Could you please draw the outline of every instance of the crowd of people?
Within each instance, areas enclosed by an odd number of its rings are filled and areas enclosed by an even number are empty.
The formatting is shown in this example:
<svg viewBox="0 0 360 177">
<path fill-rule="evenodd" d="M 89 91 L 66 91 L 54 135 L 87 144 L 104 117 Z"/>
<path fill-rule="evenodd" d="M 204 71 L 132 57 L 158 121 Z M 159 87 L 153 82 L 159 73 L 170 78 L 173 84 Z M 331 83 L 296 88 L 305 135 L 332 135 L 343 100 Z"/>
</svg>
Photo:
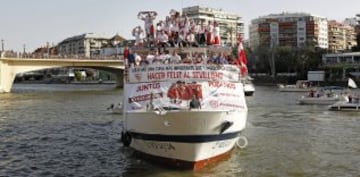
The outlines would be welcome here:
<svg viewBox="0 0 360 177">
<path fill-rule="evenodd" d="M 165 20 L 161 20 L 155 24 L 153 24 L 158 14 L 154 11 L 142 11 L 138 13 L 138 19 L 144 21 L 144 27 L 137 26 L 133 29 L 132 34 L 136 39 L 135 45 L 140 47 L 145 45 L 148 47 L 156 47 L 156 46 L 165 48 L 166 47 L 184 47 L 189 46 L 193 47 L 215 45 L 220 45 L 220 29 L 219 24 L 215 21 L 208 20 L 210 21 L 201 20 L 197 21 L 190 19 L 185 15 L 181 15 L 178 11 L 172 9 L 168 15 Z"/>
<path fill-rule="evenodd" d="M 163 64 L 207 64 L 236 64 L 237 59 L 234 56 L 227 52 L 210 52 L 208 55 L 204 53 L 199 52 L 187 53 L 178 53 L 177 49 L 170 52 L 167 50 L 159 52 L 158 50 L 150 50 L 145 53 L 137 53 L 130 50 L 124 55 L 124 58 L 127 58 L 128 63 L 128 67 L 133 67 L 150 65 Z"/>
</svg>

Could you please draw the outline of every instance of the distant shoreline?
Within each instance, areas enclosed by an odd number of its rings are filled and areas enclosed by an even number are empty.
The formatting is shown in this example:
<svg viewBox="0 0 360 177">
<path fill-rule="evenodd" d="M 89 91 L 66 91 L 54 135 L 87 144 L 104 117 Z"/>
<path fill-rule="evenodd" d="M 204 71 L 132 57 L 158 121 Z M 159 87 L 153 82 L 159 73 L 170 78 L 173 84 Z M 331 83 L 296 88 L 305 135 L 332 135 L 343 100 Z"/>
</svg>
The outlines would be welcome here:
<svg viewBox="0 0 360 177">
<path fill-rule="evenodd" d="M 18 81 L 14 83 L 17 84 L 116 84 L 116 81 L 97 81 L 93 80 L 89 81 L 70 81 L 68 82 L 60 80 L 34 80 L 30 81 Z"/>
</svg>

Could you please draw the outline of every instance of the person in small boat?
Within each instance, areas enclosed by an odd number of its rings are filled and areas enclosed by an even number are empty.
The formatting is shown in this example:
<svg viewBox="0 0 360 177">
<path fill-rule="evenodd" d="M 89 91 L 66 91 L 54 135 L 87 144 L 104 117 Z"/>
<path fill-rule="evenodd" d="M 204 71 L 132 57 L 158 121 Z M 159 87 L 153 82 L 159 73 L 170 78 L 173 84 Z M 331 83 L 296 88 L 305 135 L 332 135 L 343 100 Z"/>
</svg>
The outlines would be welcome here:
<svg viewBox="0 0 360 177">
<path fill-rule="evenodd" d="M 112 110 L 114 108 L 114 104 L 112 104 L 106 109 L 108 110 Z"/>
<path fill-rule="evenodd" d="M 193 98 L 190 102 L 190 110 L 193 109 L 201 109 L 201 104 L 199 100 L 197 95 L 195 94 L 194 93 Z"/>
<path fill-rule="evenodd" d="M 333 97 L 334 95 L 333 91 L 331 90 L 330 90 L 326 92 L 327 97 Z"/>
<path fill-rule="evenodd" d="M 309 97 L 314 97 L 315 95 L 315 91 L 314 90 L 310 90 L 309 95 Z"/>
<path fill-rule="evenodd" d="M 352 95 L 350 93 L 348 96 L 348 102 L 351 103 L 352 103 Z"/>
</svg>

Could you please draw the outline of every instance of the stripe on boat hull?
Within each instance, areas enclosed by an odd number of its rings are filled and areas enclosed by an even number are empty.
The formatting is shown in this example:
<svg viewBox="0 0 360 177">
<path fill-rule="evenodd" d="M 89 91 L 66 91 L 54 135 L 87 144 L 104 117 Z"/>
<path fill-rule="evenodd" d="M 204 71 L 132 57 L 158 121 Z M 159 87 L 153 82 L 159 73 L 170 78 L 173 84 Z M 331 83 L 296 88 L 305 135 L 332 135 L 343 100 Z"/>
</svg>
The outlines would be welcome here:
<svg viewBox="0 0 360 177">
<path fill-rule="evenodd" d="M 164 142 L 165 141 L 171 142 L 188 143 L 201 143 L 214 141 L 218 141 L 230 139 L 237 137 L 241 132 L 239 131 L 237 132 L 233 132 L 224 134 L 212 135 L 170 135 L 152 134 L 148 134 L 132 132 L 128 132 L 131 134 L 132 138 L 144 140 L 160 141 Z"/>
</svg>

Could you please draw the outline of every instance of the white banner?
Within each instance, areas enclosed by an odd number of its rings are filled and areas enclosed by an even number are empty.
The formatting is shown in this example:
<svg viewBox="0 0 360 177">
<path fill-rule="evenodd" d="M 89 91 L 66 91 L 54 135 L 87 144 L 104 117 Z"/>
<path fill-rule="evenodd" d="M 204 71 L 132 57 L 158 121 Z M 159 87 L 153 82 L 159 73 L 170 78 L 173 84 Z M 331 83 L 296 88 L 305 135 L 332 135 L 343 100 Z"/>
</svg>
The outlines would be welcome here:
<svg viewBox="0 0 360 177">
<path fill-rule="evenodd" d="M 247 108 L 242 83 L 235 83 L 223 81 L 219 81 L 193 82 L 175 81 L 177 82 L 157 82 L 133 84 L 126 84 L 124 96 L 125 98 L 125 104 L 127 111 L 136 111 L 134 110 L 148 111 L 160 109 L 161 110 L 186 110 L 190 109 L 190 103 L 197 100 L 201 106 L 195 109 L 210 110 L 224 110 L 228 111 L 235 110 L 243 110 Z"/>
<path fill-rule="evenodd" d="M 227 81 L 231 81 L 235 82 L 239 81 L 239 74 L 240 72 L 238 67 L 233 65 L 193 65 L 186 64 L 182 65 L 154 65 L 140 66 L 129 68 L 128 79 L 128 83 L 152 82 L 157 81 L 169 81 L 188 80 L 186 79 L 195 80 L 206 80 Z"/>
</svg>

